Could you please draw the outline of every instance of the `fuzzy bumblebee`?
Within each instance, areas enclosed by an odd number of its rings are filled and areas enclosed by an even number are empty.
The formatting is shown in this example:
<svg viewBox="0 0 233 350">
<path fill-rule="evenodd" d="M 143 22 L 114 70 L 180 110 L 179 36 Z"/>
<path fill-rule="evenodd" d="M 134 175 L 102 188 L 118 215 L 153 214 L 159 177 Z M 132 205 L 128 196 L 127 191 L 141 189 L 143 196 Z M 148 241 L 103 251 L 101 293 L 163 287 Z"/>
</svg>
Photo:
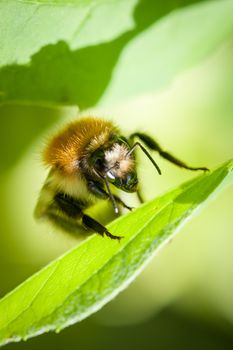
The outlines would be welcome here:
<svg viewBox="0 0 233 350">
<path fill-rule="evenodd" d="M 72 233 L 80 224 L 91 230 L 114 239 L 121 239 L 122 237 L 113 235 L 101 224 L 84 212 L 100 199 L 110 200 L 117 215 L 119 211 L 119 205 L 131 210 L 119 197 L 112 193 L 111 186 L 115 187 L 127 192 L 136 192 L 140 201 L 143 201 L 139 191 L 134 149 L 139 146 L 161 175 L 160 168 L 143 145 L 134 139 L 139 139 L 147 148 L 157 152 L 164 158 L 178 166 L 192 170 L 209 170 L 204 167 L 190 167 L 170 154 L 162 150 L 160 146 L 148 135 L 136 132 L 127 138 L 121 134 L 120 130 L 111 122 L 100 118 L 84 117 L 70 123 L 49 141 L 43 153 L 43 161 L 50 169 L 48 176 L 41 191 L 35 211 L 35 217 L 48 219 L 64 230 Z"/>
</svg>

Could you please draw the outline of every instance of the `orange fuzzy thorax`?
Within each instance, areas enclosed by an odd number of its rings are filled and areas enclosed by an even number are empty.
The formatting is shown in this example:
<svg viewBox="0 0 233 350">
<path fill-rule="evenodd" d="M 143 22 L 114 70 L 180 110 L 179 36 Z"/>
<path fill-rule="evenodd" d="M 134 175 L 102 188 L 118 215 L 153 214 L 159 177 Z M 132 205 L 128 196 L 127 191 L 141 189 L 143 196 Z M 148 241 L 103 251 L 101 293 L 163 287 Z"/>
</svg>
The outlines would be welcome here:
<svg viewBox="0 0 233 350">
<path fill-rule="evenodd" d="M 109 121 L 103 119 L 91 117 L 83 117 L 69 124 L 62 130 L 55 135 L 48 144 L 43 154 L 43 162 L 47 165 L 61 169 L 71 176 L 77 169 L 77 163 L 81 158 L 86 156 L 88 153 L 93 152 L 100 147 L 108 142 L 113 134 L 117 133 L 116 127 Z"/>
</svg>

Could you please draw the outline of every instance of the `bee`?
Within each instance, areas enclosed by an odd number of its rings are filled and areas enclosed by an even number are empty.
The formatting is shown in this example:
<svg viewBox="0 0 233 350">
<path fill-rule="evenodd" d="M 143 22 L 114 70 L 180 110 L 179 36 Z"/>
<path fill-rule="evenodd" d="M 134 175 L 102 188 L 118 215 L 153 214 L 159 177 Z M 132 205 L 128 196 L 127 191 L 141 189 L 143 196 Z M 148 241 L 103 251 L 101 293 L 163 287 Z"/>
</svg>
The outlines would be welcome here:
<svg viewBox="0 0 233 350">
<path fill-rule="evenodd" d="M 204 167 L 190 167 L 169 153 L 163 150 L 155 140 L 147 134 L 136 132 L 128 137 L 123 136 L 119 128 L 110 121 L 99 118 L 86 116 L 71 122 L 49 140 L 43 153 L 43 161 L 50 169 L 46 180 L 41 190 L 35 210 L 35 218 L 47 219 L 65 231 L 73 233 L 80 225 L 103 236 L 105 235 L 112 239 L 119 240 L 123 237 L 111 234 L 106 227 L 87 214 L 86 210 L 92 206 L 100 199 L 110 200 L 114 209 L 115 214 L 119 214 L 119 206 L 132 210 L 117 195 L 113 193 L 112 188 L 116 188 L 130 193 L 136 192 L 140 201 L 143 201 L 138 185 L 137 166 L 134 149 L 139 148 L 151 162 L 159 175 L 162 171 L 147 150 L 156 151 L 165 159 L 182 168 L 193 170 L 209 170 Z"/>
</svg>

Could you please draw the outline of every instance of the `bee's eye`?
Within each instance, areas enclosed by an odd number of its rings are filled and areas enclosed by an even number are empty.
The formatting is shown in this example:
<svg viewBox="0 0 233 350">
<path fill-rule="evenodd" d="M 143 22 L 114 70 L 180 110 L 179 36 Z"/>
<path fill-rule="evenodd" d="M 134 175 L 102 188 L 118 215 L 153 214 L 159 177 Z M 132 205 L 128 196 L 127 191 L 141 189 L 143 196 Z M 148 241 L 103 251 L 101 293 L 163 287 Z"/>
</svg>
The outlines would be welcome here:
<svg viewBox="0 0 233 350">
<path fill-rule="evenodd" d="M 101 158 L 97 158 L 96 160 L 95 158 L 94 165 L 96 168 L 101 168 L 103 164 L 103 159 Z"/>
<path fill-rule="evenodd" d="M 104 164 L 104 152 L 102 151 L 96 151 L 92 156 L 91 158 L 93 166 L 97 169 L 100 170 L 103 168 Z"/>
</svg>

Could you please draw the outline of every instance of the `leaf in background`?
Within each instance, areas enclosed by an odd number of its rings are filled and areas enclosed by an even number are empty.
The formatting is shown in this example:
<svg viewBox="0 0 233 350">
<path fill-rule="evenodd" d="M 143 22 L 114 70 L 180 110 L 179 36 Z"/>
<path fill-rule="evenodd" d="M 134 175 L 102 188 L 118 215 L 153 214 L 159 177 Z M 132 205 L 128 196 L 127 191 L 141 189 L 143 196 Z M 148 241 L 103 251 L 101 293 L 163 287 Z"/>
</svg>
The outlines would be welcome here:
<svg viewBox="0 0 233 350">
<path fill-rule="evenodd" d="M 0 174 L 16 163 L 18 159 L 27 148 L 35 141 L 39 134 L 43 134 L 44 131 L 61 117 L 61 111 L 54 108 L 42 108 L 33 106 L 13 105 L 5 105 L 0 107 L 0 124 L 1 128 L 0 149 Z M 40 157 L 39 152 L 35 156 L 39 161 Z M 44 140 L 43 138 L 40 145 L 43 145 Z"/>
<path fill-rule="evenodd" d="M 66 94 L 65 80 L 70 79 L 74 85 L 74 91 L 80 86 L 79 79 L 74 81 L 74 76 L 68 74 L 72 71 L 71 65 L 72 57 L 66 62 L 65 56 L 59 57 L 59 48 L 50 54 L 50 49 L 46 50 L 42 48 L 49 45 L 60 47 L 59 41 L 63 40 L 70 49 L 75 50 L 81 47 L 93 44 L 97 44 L 113 39 L 134 26 L 132 13 L 137 0 L 112 0 L 108 1 L 102 0 L 71 0 L 67 1 L 59 0 L 42 1 L 26 0 L 28 1 L 4 0 L 0 2 L 0 68 L 0 100 L 11 101 L 9 94 L 13 94 L 18 102 L 26 102 L 26 105 L 12 104 L 6 104 L 0 107 L 0 116 L 2 133 L 0 143 L 0 156 L 1 160 L 0 169 L 1 173 L 14 163 L 22 153 L 37 137 L 41 133 L 63 115 L 67 113 L 63 110 L 47 108 L 49 106 L 41 106 L 42 97 L 38 89 L 46 95 L 48 94 L 47 100 L 54 102 L 53 99 L 60 103 L 62 99 L 57 97 L 57 89 L 61 87 L 61 95 Z M 41 62 L 37 59 L 38 64 L 30 63 L 32 54 L 41 57 Z M 24 75 L 29 69 L 31 73 L 30 78 Z M 37 99 L 37 107 L 30 104 Z M 72 66 L 77 71 L 76 61 Z M 49 76 L 48 72 L 51 68 L 53 74 Z M 19 97 L 26 94 L 27 99 Z M 62 81 L 61 72 L 65 73 Z M 36 54 L 42 50 L 42 55 Z M 28 97 L 31 93 L 35 97 Z M 43 65 L 44 71 L 39 65 Z M 48 66 L 49 61 L 52 68 Z"/>
<path fill-rule="evenodd" d="M 177 75 L 202 61 L 217 48 L 221 46 L 227 39 L 231 39 L 233 34 L 233 0 L 222 0 L 220 1 L 210 1 L 191 6 L 181 10 L 173 12 L 152 26 L 146 31 L 134 39 L 129 44 L 124 50 L 120 59 L 116 67 L 111 81 L 101 101 L 102 104 L 115 102 L 119 100 L 123 100 L 135 95 L 146 93 L 160 89 L 171 82 Z"/>
<path fill-rule="evenodd" d="M 170 11 L 199 1 L 196 0 L 173 2 L 175 0 L 161 1 L 142 0 L 134 10 L 135 29 L 129 30 L 129 23 L 132 23 L 131 12 L 125 10 L 121 3 L 126 4 L 130 1 L 111 2 L 112 6 L 108 6 L 109 12 L 98 9 L 101 3 L 96 1 L 92 16 L 84 15 L 84 27 L 76 31 L 77 36 L 76 40 L 67 38 L 69 31 L 55 40 L 50 38 L 50 32 L 59 34 L 63 23 L 63 18 L 59 18 L 62 25 L 58 29 L 53 20 L 49 26 L 47 15 L 41 8 L 50 10 L 61 5 L 54 6 L 54 1 L 49 5 L 39 5 L 39 10 L 27 18 L 25 27 L 28 28 L 22 43 L 24 53 L 19 58 L 19 62 L 15 62 L 2 68 L 0 72 L 0 102 L 17 101 L 44 104 L 59 104 L 77 105 L 82 109 L 94 106 L 102 96 L 104 102 L 115 102 L 123 97 L 150 91 L 163 85 L 172 79 L 183 70 L 199 62 L 212 50 L 223 42 L 232 31 L 232 3 L 228 0 L 216 1 L 198 4 L 187 9 L 180 9 L 177 13 L 166 16 Z M 20 43 L 23 24 L 17 27 L 18 18 L 13 10 L 3 16 L 3 30 L 6 26 L 11 34 L 10 38 L 16 38 Z M 37 27 L 41 29 L 40 40 L 44 39 L 48 33 L 50 40 L 42 45 L 35 50 L 34 36 L 37 36 Z M 4 53 L 4 57 L 14 57 L 21 51 L 16 43 L 17 50 L 8 51 L 9 43 L 15 41 L 8 39 Z M 114 41 L 103 41 L 103 33 L 111 31 L 112 24 L 114 28 Z M 113 69 L 115 69 L 114 79 L 105 97 L 104 93 L 112 78 Z M 19 64 L 26 59 L 31 55 L 31 61 L 27 64 Z M 118 59 L 125 48 L 122 60 L 118 64 Z M 145 34 L 139 35 L 142 31 L 151 26 Z M 119 23 L 118 32 L 120 36 L 116 37 L 116 27 Z M 21 2 L 18 2 L 19 6 L 17 14 L 21 13 L 20 6 Z M 9 32 L 2 30 L 5 35 L 9 38 Z M 9 26 L 4 23 L 9 16 Z M 12 21 L 17 23 L 10 30 Z M 23 2 L 23 6 L 33 6 Z M 122 12 L 127 13 L 122 20 Z M 100 32 L 101 42 L 97 41 Z M 114 20 L 118 16 L 119 22 Z M 135 5 L 133 1 L 130 8 Z M 30 50 L 31 44 L 34 49 Z M 123 23 L 126 23 L 123 30 Z"/>
<path fill-rule="evenodd" d="M 101 0 L 77 1 L 52 1 L 48 2 L 42 1 L 5 1 L 0 2 L 0 42 L 1 46 L 0 57 L 0 100 L 31 103 L 33 101 L 43 105 L 47 102 L 59 104 L 84 104 L 83 97 L 86 93 L 92 99 L 90 89 L 93 71 L 93 64 L 98 58 L 98 53 L 90 49 L 87 53 L 80 48 L 80 55 L 78 48 L 95 44 L 97 48 L 100 43 L 111 40 L 132 28 L 133 24 L 132 12 L 137 0 L 115 0 L 107 1 Z M 101 75 L 97 73 L 97 78 L 101 80 Z M 100 83 L 94 88 L 99 92 L 97 87 Z"/>
<path fill-rule="evenodd" d="M 138 0 L 88 0 L 84 1 L 80 0 L 45 0 L 30 0 L 24 1 L 10 0 L 2 0 L 0 4 L 0 41 L 1 45 L 0 60 L 0 66 L 16 64 L 28 63 L 32 55 L 48 44 L 55 44 L 59 41 L 63 40 L 73 50 L 85 46 L 102 43 L 113 39 L 134 26 L 132 15 L 133 9 Z"/>
<path fill-rule="evenodd" d="M 96 235 L 92 236 L 80 245 L 65 255 L 56 260 L 33 276 L 0 301 L 0 343 L 4 344 L 8 342 L 24 339 L 52 330 L 59 330 L 83 319 L 100 308 L 125 288 L 136 276 L 157 251 L 176 233 L 178 228 L 189 218 L 193 215 L 194 211 L 202 206 L 208 198 L 233 181 L 233 162 L 229 162 L 212 172 L 194 179 L 161 197 L 145 204 L 134 211 L 110 224 L 109 229 L 115 234 L 126 237 L 119 243 Z"/>
</svg>

